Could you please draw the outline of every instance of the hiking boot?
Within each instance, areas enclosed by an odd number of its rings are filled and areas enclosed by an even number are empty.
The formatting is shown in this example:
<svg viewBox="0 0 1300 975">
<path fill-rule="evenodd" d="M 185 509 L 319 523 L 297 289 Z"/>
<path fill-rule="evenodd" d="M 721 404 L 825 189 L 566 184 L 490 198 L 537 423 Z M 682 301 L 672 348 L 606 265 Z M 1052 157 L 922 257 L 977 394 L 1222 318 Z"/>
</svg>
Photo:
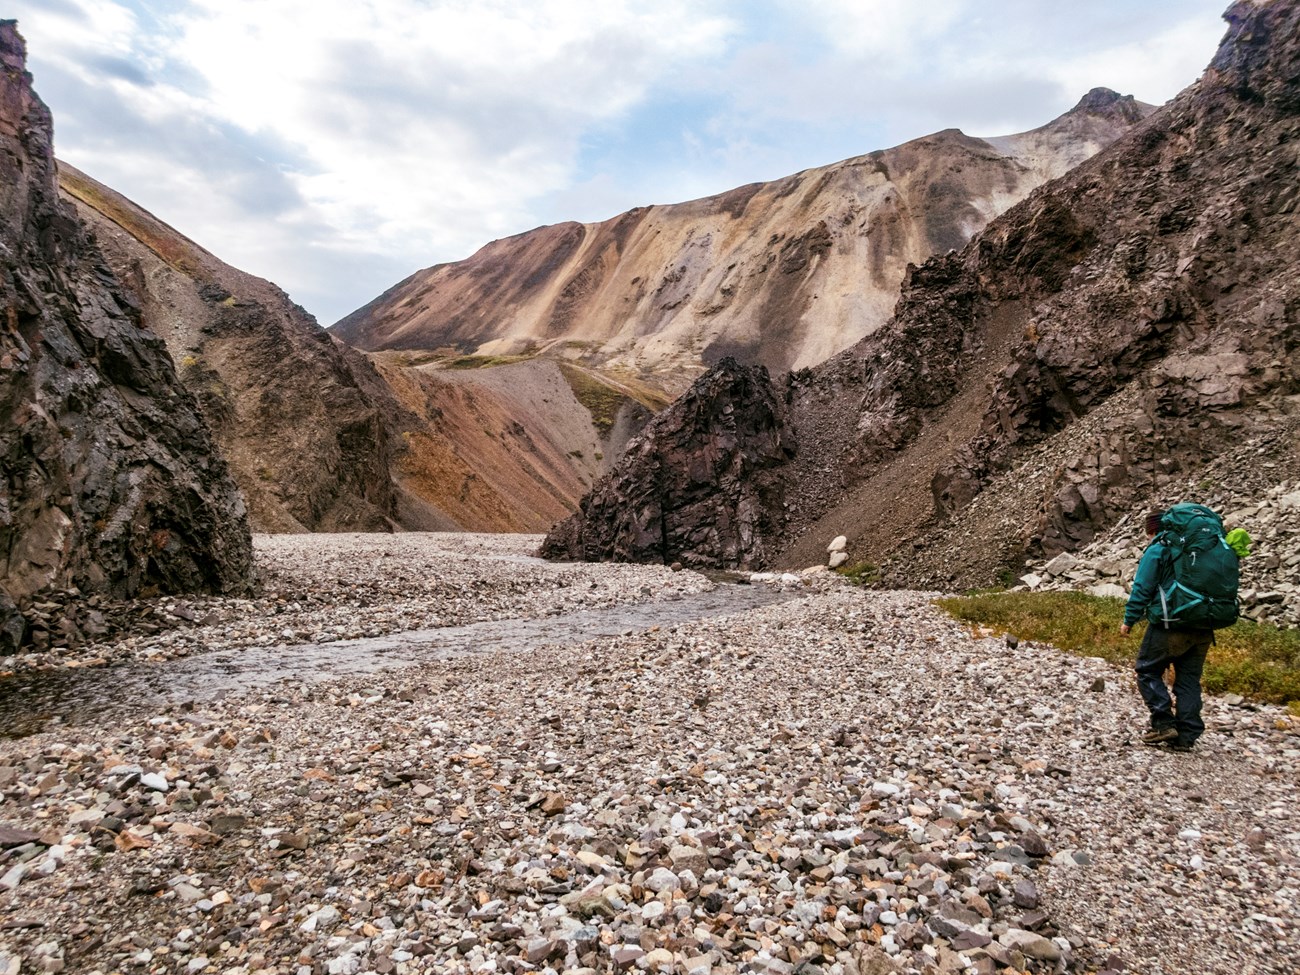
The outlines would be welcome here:
<svg viewBox="0 0 1300 975">
<path fill-rule="evenodd" d="M 1172 742 L 1178 738 L 1178 731 L 1174 727 L 1153 729 L 1140 736 L 1140 740 L 1143 744 L 1152 745 L 1158 745 L 1167 742 Z"/>
<path fill-rule="evenodd" d="M 1170 750 L 1175 752 L 1186 753 L 1192 752 L 1195 749 L 1193 743 L 1178 741 L 1172 741 L 1169 746 Z"/>
</svg>

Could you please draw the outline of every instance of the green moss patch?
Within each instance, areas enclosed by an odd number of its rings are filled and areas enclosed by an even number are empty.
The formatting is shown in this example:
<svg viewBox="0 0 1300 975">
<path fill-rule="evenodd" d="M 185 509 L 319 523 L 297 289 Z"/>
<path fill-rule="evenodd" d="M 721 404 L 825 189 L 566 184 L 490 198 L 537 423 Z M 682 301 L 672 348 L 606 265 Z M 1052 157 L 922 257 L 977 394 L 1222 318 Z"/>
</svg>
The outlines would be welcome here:
<svg viewBox="0 0 1300 975">
<path fill-rule="evenodd" d="M 1001 592 L 942 598 L 935 603 L 958 619 L 1026 640 L 1049 643 L 1073 654 L 1101 657 L 1117 665 L 1132 666 L 1146 624 L 1138 624 L 1127 638 L 1119 634 L 1125 604 L 1121 599 L 1096 597 L 1080 592 L 1024 593 Z M 1203 680 L 1206 691 L 1213 693 L 1236 693 L 1261 701 L 1289 705 L 1294 713 L 1300 713 L 1300 631 L 1243 621 L 1216 633 L 1216 642 L 1207 659 Z"/>
</svg>

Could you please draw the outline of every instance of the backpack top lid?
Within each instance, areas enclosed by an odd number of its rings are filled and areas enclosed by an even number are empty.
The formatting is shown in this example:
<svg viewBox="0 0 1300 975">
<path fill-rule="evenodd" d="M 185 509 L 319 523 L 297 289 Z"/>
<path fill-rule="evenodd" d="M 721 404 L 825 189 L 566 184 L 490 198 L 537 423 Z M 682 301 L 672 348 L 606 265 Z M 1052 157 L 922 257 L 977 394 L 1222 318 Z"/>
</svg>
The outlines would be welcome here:
<svg viewBox="0 0 1300 975">
<path fill-rule="evenodd" d="M 1177 537 L 1184 537 L 1191 531 L 1210 529 L 1219 535 L 1223 535 L 1223 520 L 1213 509 L 1201 504 L 1185 502 L 1172 505 L 1161 518 L 1161 531 Z"/>
</svg>

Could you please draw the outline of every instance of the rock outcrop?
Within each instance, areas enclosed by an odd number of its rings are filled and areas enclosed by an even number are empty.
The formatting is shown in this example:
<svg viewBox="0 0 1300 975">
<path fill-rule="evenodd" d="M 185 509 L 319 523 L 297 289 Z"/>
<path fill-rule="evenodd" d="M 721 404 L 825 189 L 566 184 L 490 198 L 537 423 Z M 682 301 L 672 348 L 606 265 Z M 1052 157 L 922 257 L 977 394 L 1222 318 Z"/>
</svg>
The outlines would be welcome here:
<svg viewBox="0 0 1300 975">
<path fill-rule="evenodd" d="M 147 328 L 162 337 L 215 436 L 248 503 L 253 528 L 260 531 L 391 531 L 398 524 L 401 493 L 389 472 L 402 446 L 397 425 L 403 414 L 368 359 L 332 338 L 274 284 L 231 267 L 126 198 L 66 163 L 58 164 L 61 193 L 75 205 Z M 415 527 L 424 527 L 417 504 L 403 508 Z"/>
<path fill-rule="evenodd" d="M 641 400 L 660 407 L 667 400 L 596 375 L 573 363 L 517 362 L 497 368 L 439 368 L 403 354 L 363 354 L 335 339 L 272 283 L 237 270 L 118 193 L 65 163 L 60 165 L 60 190 L 74 204 L 148 327 L 163 337 L 224 452 L 247 501 L 254 530 L 272 532 L 432 530 L 542 531 L 574 510 L 578 501 L 650 415 Z"/>
<path fill-rule="evenodd" d="M 949 129 L 900 146 L 688 203 L 638 208 L 599 224 L 570 223 L 546 227 L 489 244 L 469 259 L 420 271 L 335 325 L 331 331 L 360 348 L 557 357 L 634 375 L 676 396 L 707 367 L 728 355 L 778 371 L 815 365 L 875 330 L 889 318 L 908 264 L 963 245 L 978 229 L 1032 190 L 1108 145 L 1153 109 L 1100 88 L 1064 116 L 1032 132 L 984 140 Z"/>
<path fill-rule="evenodd" d="M 1125 514 L 1171 492 L 1200 501 L 1197 474 L 1234 446 L 1254 439 L 1271 445 L 1256 463 L 1273 465 L 1280 482 L 1299 451 L 1289 418 L 1298 386 L 1295 356 L 1300 317 L 1300 112 L 1300 4 L 1293 0 L 1236 3 L 1225 15 L 1231 27 L 1204 78 L 1115 144 L 1009 210 L 963 248 L 912 269 L 890 325 L 815 369 L 793 372 L 777 382 L 796 455 L 771 474 L 786 505 L 755 521 L 773 528 L 760 542 L 776 565 L 821 562 L 827 540 L 844 532 L 852 561 L 881 562 L 894 553 L 885 577 L 913 585 L 977 585 L 1021 569 L 1027 555 L 1049 556 L 1082 546 Z M 715 510 L 725 520 L 731 502 L 719 491 Z"/>
<path fill-rule="evenodd" d="M 25 66 L 25 46 L 12 20 L 0 22 L 0 301 L 4 318 L 0 328 L 0 521 L 0 629 L 5 649 L 33 636 L 18 615 L 34 596 L 56 586 L 123 597 L 151 588 L 160 591 L 233 591 L 250 581 L 251 544 L 244 504 L 189 392 L 184 388 L 162 341 L 142 326 L 140 311 L 69 208 L 58 200 L 50 112 L 34 93 Z"/>
<path fill-rule="evenodd" d="M 772 536 L 771 511 L 779 509 L 780 499 L 765 475 L 768 470 L 784 463 L 794 448 L 782 423 L 783 407 L 763 366 L 744 367 L 729 357 L 698 381 L 668 409 L 659 414 L 629 446 L 617 468 L 617 477 L 605 477 L 582 502 L 580 511 L 550 531 L 542 553 L 549 558 L 649 562 L 680 562 L 687 566 L 724 564 L 747 567 L 764 564 L 768 554 L 764 544 Z"/>
</svg>

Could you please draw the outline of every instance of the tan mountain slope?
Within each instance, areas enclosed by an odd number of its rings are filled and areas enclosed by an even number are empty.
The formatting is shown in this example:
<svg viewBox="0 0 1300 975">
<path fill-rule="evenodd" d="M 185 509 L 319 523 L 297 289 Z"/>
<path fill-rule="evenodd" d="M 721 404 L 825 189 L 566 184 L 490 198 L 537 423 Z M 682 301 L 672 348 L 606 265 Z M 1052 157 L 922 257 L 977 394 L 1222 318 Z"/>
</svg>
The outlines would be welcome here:
<svg viewBox="0 0 1300 975">
<path fill-rule="evenodd" d="M 370 358 L 335 340 L 275 285 L 233 268 L 126 198 L 69 165 L 60 164 L 60 187 L 96 238 L 148 328 L 163 338 L 185 385 L 194 393 L 247 501 L 253 527 L 261 531 L 315 531 L 420 529 L 540 532 L 565 515 L 650 414 L 644 405 L 661 406 L 650 391 L 622 387 L 574 366 L 537 362 L 492 369 L 419 367 L 400 355 Z"/>
<path fill-rule="evenodd" d="M 990 224 L 960 251 L 937 256 L 910 272 L 890 324 L 818 366 L 772 380 L 765 370 L 726 359 L 655 419 L 617 467 L 583 501 L 578 515 L 552 530 L 545 549 L 553 556 L 722 564 L 798 566 L 825 560 L 827 542 L 844 533 L 850 561 L 880 564 L 891 581 L 922 587 L 986 585 L 1020 571 L 1026 558 L 1079 549 L 1137 511 L 1179 499 L 1224 506 L 1233 498 L 1289 497 L 1300 471 L 1300 187 L 1300 0 L 1242 1 L 1227 10 L 1228 34 L 1203 78 L 1110 147 L 1034 193 Z M 1288 552 L 1268 553 L 1273 568 L 1287 564 Z"/>
<path fill-rule="evenodd" d="M 393 474 L 409 495 L 442 514 L 447 521 L 430 527 L 491 531 L 541 532 L 574 510 L 577 502 L 652 414 L 635 396 L 571 366 L 545 361 L 525 361 L 486 368 L 449 368 L 404 365 L 402 354 L 380 353 L 373 356 L 378 372 L 409 417 L 403 424 L 404 449 L 397 455 Z"/>
<path fill-rule="evenodd" d="M 982 226 L 1033 190 L 1112 142 L 1153 108 L 1098 88 L 1058 120 L 1029 133 L 984 140 L 951 129 L 889 149 L 687 203 L 639 208 L 599 224 L 557 224 L 491 243 L 467 260 L 418 272 L 333 327 L 332 333 L 362 349 L 449 350 L 490 355 L 551 355 L 648 379 L 675 396 L 706 367 L 728 354 L 778 370 L 814 365 L 859 340 L 889 318 L 908 264 L 963 245 Z"/>
</svg>

